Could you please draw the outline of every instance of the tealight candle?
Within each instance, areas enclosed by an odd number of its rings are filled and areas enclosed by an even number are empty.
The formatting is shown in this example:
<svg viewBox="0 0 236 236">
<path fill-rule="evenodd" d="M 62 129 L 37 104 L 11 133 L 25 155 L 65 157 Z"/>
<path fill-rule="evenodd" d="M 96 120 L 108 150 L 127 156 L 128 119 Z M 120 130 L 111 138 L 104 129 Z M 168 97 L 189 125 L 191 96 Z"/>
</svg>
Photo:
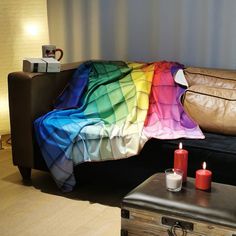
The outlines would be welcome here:
<svg viewBox="0 0 236 236">
<path fill-rule="evenodd" d="M 183 171 L 181 170 L 172 169 L 168 169 L 165 171 L 166 181 L 166 186 L 169 191 L 171 191 L 175 192 L 180 191 L 182 187 L 182 183 Z"/>
<path fill-rule="evenodd" d="M 211 187 L 212 172 L 211 171 L 206 169 L 206 162 L 204 162 L 203 165 L 203 169 L 197 170 L 196 173 L 195 186 L 197 189 L 204 190 L 209 190 Z"/>
<path fill-rule="evenodd" d="M 188 159 L 188 151 L 184 149 L 183 150 L 183 146 L 181 142 L 179 144 L 179 149 L 175 150 L 174 153 L 174 167 L 175 169 L 179 169 L 183 171 L 183 182 L 186 182 L 187 180 L 187 175 Z"/>
</svg>

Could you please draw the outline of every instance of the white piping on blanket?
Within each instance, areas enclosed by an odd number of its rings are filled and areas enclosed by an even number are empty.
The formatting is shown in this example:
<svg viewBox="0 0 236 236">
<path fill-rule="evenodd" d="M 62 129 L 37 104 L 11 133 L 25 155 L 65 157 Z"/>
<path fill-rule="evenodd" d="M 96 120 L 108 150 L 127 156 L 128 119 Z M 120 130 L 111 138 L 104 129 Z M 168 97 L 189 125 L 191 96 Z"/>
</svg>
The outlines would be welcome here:
<svg viewBox="0 0 236 236">
<path fill-rule="evenodd" d="M 184 72 L 183 74 L 183 69 L 179 69 L 175 75 L 174 78 L 175 82 L 179 84 L 187 87 L 189 86 L 185 77 Z"/>
</svg>

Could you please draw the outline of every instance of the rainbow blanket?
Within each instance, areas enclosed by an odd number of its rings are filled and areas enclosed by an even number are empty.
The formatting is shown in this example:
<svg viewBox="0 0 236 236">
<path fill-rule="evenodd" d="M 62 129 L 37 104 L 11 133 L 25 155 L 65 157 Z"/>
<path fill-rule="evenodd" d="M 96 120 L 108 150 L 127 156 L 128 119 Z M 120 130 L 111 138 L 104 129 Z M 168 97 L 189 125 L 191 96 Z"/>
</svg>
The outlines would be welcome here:
<svg viewBox="0 0 236 236">
<path fill-rule="evenodd" d="M 35 123 L 36 137 L 47 165 L 49 168 L 58 186 L 64 191 L 71 191 L 76 183 L 75 177 L 73 172 L 74 166 L 82 162 L 114 160 L 129 157 L 138 154 L 147 140 L 151 138 L 166 139 L 174 139 L 182 137 L 195 138 L 205 138 L 199 128 L 185 113 L 180 102 L 180 96 L 184 92 L 184 88 L 175 83 L 173 77 L 177 71 L 184 66 L 177 63 L 169 62 L 141 63 L 116 61 L 89 61 L 79 66 L 72 79 L 58 98 L 54 110 L 36 120 Z"/>
</svg>

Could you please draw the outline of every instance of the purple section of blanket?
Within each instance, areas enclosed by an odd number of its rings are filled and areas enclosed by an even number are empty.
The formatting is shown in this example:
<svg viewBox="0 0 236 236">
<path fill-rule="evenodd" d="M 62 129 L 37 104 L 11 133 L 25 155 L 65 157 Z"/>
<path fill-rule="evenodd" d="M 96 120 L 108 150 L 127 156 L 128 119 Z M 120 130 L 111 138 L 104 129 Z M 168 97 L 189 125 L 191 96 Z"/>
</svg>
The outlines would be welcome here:
<svg viewBox="0 0 236 236">
<path fill-rule="evenodd" d="M 149 101 L 149 108 L 147 116 L 145 123 L 144 132 L 146 136 L 150 138 L 153 137 L 161 139 L 174 139 L 183 137 L 196 138 L 205 138 L 196 123 L 186 114 L 180 101 L 181 97 L 185 90 L 185 88 L 181 86 L 174 81 L 173 77 L 178 70 L 183 68 L 183 66 L 177 63 L 169 62 L 157 62 L 155 66 L 155 71 L 152 83 L 152 88 Z"/>
</svg>

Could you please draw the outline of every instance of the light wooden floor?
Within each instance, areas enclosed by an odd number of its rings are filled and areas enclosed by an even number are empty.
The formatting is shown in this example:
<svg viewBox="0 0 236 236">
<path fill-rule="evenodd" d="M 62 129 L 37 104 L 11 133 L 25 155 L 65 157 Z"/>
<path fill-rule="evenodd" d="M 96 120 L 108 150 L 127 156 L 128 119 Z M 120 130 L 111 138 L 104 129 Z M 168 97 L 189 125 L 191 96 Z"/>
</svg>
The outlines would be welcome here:
<svg viewBox="0 0 236 236">
<path fill-rule="evenodd" d="M 32 181 L 25 186 L 22 182 L 21 177 L 16 167 L 12 165 L 11 154 L 11 150 L 10 146 L 4 146 L 4 150 L 0 150 L 0 236 L 74 236 L 89 236 L 113 236 L 120 235 L 120 202 L 125 193 L 113 186 L 108 187 L 96 186 L 84 186 L 71 193 L 63 194 L 58 190 L 49 174 L 44 172 L 37 171 L 33 171 L 32 176 Z"/>
</svg>

